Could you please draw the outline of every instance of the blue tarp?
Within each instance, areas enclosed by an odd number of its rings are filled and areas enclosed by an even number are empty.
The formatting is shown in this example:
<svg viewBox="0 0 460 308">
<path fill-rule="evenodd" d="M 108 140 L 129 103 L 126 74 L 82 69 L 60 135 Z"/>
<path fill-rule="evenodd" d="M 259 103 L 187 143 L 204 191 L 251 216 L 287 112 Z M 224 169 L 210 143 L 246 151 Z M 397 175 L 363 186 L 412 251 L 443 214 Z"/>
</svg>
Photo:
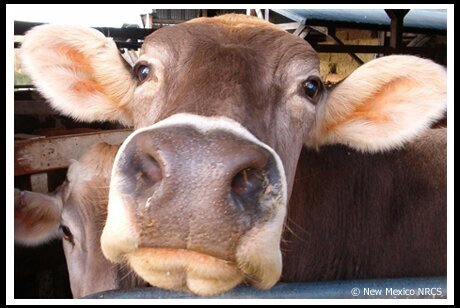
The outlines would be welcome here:
<svg viewBox="0 0 460 308">
<path fill-rule="evenodd" d="M 383 9 L 298 9 L 274 9 L 273 11 L 297 22 L 304 24 L 308 24 L 308 20 L 316 20 L 367 24 L 389 26 L 391 21 L 389 17 Z M 439 30 L 444 31 L 447 29 L 447 10 L 431 9 L 411 9 L 404 19 L 404 27 Z"/>
</svg>

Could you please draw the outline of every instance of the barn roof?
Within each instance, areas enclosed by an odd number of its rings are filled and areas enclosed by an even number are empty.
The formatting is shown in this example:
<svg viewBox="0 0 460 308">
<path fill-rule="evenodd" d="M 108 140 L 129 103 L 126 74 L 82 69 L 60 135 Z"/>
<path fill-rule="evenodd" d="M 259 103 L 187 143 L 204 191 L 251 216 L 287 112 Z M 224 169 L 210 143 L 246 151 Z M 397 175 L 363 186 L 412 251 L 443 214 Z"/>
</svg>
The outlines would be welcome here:
<svg viewBox="0 0 460 308">
<path fill-rule="evenodd" d="M 342 27 L 359 28 L 366 28 L 380 30 L 390 27 L 391 19 L 383 9 L 273 9 L 272 11 L 299 23 L 310 25 L 322 25 L 327 26 L 327 23 L 332 23 L 339 27 L 342 23 Z M 418 32 L 430 30 L 441 33 L 446 31 L 447 27 L 447 10 L 431 9 L 411 9 L 404 19 L 404 30 L 407 32 Z"/>
</svg>

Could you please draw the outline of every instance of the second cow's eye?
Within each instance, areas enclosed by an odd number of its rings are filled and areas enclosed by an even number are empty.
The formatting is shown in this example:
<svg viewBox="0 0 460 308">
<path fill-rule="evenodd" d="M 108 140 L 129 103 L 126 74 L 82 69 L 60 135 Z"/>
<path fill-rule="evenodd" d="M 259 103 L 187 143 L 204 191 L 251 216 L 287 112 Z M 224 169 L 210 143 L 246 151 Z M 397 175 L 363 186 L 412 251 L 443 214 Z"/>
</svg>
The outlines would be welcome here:
<svg viewBox="0 0 460 308">
<path fill-rule="evenodd" d="M 64 225 L 61 225 L 60 227 L 62 231 L 64 240 L 65 240 L 74 245 L 74 240 L 73 235 L 68 227 Z"/>
<path fill-rule="evenodd" d="M 142 82 L 146 80 L 150 72 L 150 67 L 146 65 L 142 64 L 141 64 L 135 67 L 135 74 L 137 78 L 140 82 Z"/>
</svg>

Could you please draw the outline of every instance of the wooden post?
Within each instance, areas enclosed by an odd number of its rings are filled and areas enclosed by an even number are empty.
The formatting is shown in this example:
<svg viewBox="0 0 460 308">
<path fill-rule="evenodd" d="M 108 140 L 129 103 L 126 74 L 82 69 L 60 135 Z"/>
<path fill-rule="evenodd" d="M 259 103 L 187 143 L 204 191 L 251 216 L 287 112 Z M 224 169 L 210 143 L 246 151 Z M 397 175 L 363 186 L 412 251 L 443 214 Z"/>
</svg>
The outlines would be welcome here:
<svg viewBox="0 0 460 308">
<path fill-rule="evenodd" d="M 48 178 L 47 173 L 39 173 L 37 174 L 32 174 L 30 175 L 31 189 L 33 192 L 42 193 L 48 193 Z"/>
<path fill-rule="evenodd" d="M 246 15 L 251 16 L 255 16 L 255 9 L 247 9 L 246 11 Z"/>
<path fill-rule="evenodd" d="M 14 168 L 15 176 L 19 175 L 41 173 L 56 169 L 68 167 L 71 159 L 79 159 L 91 145 L 101 142 L 105 142 L 111 144 L 121 144 L 132 131 L 131 129 L 122 129 L 92 133 L 86 133 L 73 135 L 49 137 L 18 141 L 14 142 Z"/>
<path fill-rule="evenodd" d="M 264 17 L 261 9 L 257 9 L 255 10 L 256 12 L 256 16 L 261 19 L 264 19 Z"/>
<path fill-rule="evenodd" d="M 385 11 L 390 18 L 391 20 L 391 24 L 390 31 L 391 35 L 390 40 L 390 47 L 395 48 L 393 49 L 398 49 L 402 47 L 403 22 L 403 20 L 405 16 L 409 11 L 408 9 L 386 9 Z"/>
<path fill-rule="evenodd" d="M 351 53 L 348 53 L 352 58 L 355 61 L 360 65 L 364 64 L 364 61 L 355 54 L 350 52 Z M 346 46 L 339 38 L 334 35 L 329 34 L 329 35 L 337 44 L 342 46 Z"/>
<path fill-rule="evenodd" d="M 386 31 L 379 31 L 378 34 L 379 46 L 386 46 Z M 378 58 L 384 55 L 380 53 L 375 53 L 374 55 L 374 59 Z"/>
<path fill-rule="evenodd" d="M 299 24 L 297 28 L 293 33 L 293 35 L 298 36 L 305 30 L 306 26 L 307 25 L 301 24 Z"/>
<path fill-rule="evenodd" d="M 337 44 L 342 46 L 346 46 L 336 35 L 336 28 L 334 27 L 328 27 L 330 28 L 324 27 L 322 27 L 308 26 L 312 29 L 323 34 L 324 35 L 331 37 L 335 42 Z M 348 53 L 352 58 L 355 61 L 360 65 L 364 64 L 364 60 L 363 62 L 356 54 L 349 52 L 351 53 Z"/>
<path fill-rule="evenodd" d="M 407 47 L 420 47 L 427 43 L 431 38 L 430 36 L 423 34 L 419 34 L 407 44 Z"/>
<path fill-rule="evenodd" d="M 291 22 L 287 23 L 283 23 L 275 24 L 276 25 L 282 29 L 286 31 L 290 30 L 294 30 L 298 28 L 300 24 L 301 23 L 295 22 Z"/>
<path fill-rule="evenodd" d="M 147 29 L 151 28 L 150 25 L 150 13 L 147 12 L 146 16 L 145 14 L 145 26 L 143 26 Z"/>
</svg>

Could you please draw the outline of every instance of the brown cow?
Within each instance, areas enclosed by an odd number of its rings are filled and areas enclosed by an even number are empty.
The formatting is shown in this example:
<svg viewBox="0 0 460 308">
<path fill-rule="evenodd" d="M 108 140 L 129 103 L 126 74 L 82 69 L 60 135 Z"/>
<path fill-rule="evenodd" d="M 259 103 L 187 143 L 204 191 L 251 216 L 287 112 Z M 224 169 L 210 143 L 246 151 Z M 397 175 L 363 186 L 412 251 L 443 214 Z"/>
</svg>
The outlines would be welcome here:
<svg viewBox="0 0 460 308">
<path fill-rule="evenodd" d="M 132 70 L 126 68 L 113 42 L 94 30 L 78 27 L 40 26 L 28 33 L 22 46 L 22 60 L 36 85 L 57 109 L 66 114 L 83 120 L 115 120 L 135 127 L 135 132 L 127 138 L 112 161 L 115 150 L 110 148 L 111 155 L 89 156 L 106 166 L 100 169 L 96 163 L 84 164 L 83 169 L 96 169 L 82 175 L 90 184 L 81 186 L 70 183 L 61 191 L 82 191 L 72 208 L 83 208 L 87 218 L 62 229 L 66 239 L 78 246 L 76 234 L 83 240 L 91 234 L 86 267 L 111 266 L 102 256 L 115 263 L 128 265 L 145 281 L 154 286 L 204 295 L 218 294 L 244 281 L 260 289 L 270 288 L 279 280 L 282 270 L 281 237 L 286 216 L 293 235 L 285 234 L 286 248 L 283 277 L 286 281 L 445 274 L 445 139 L 437 144 L 430 134 L 406 149 L 385 154 L 375 153 L 395 148 L 423 133 L 431 123 L 442 116 L 446 108 L 446 76 L 444 68 L 428 60 L 407 56 L 385 57 L 366 63 L 328 94 L 320 82 L 318 56 L 308 43 L 264 21 L 242 15 L 228 15 L 209 19 L 203 18 L 157 31 L 145 40 L 138 62 Z M 112 162 L 106 221 L 99 219 L 87 198 L 106 194 L 91 193 L 98 185 L 96 170 L 107 170 Z M 75 296 L 119 286 L 120 276 L 115 269 L 106 282 L 90 290 L 72 286 Z M 303 144 L 314 148 L 327 146 L 322 150 L 301 153 Z M 372 155 L 334 147 L 326 145 L 337 143 Z M 17 214 L 17 221 L 31 221 L 26 215 Z M 22 213 L 27 213 L 27 202 L 21 202 Z M 67 206 L 60 205 L 64 221 Z M 100 252 L 97 239 L 102 229 Z M 94 276 L 85 278 L 93 284 Z"/>
<path fill-rule="evenodd" d="M 72 294 L 76 298 L 104 290 L 146 285 L 126 268 L 111 263 L 103 256 L 100 245 L 100 238 L 107 214 L 107 200 L 110 181 L 110 174 L 114 158 L 119 146 L 101 143 L 92 146 L 78 161 L 73 161 L 68 169 L 66 181 L 53 193 L 47 194 L 15 190 L 15 240 L 19 243 L 32 246 L 48 241 L 53 238 L 62 237 L 64 250 L 67 262 Z"/>
</svg>

